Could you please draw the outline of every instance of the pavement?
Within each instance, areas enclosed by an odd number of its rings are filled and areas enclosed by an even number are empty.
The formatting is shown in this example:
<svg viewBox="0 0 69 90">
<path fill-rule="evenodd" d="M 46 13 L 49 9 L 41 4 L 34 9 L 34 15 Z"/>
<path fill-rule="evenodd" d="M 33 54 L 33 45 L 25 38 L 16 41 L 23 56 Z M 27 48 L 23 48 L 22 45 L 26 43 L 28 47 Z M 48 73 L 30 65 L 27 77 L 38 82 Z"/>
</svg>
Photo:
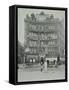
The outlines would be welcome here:
<svg viewBox="0 0 69 90">
<path fill-rule="evenodd" d="M 42 71 L 41 73 L 40 69 L 41 69 L 39 65 L 36 69 L 36 65 L 34 68 L 23 68 L 23 67 L 18 69 L 18 82 L 22 82 L 25 81 L 23 82 L 28 81 L 34 81 L 47 80 L 52 80 L 65 79 L 65 65 L 60 65 L 56 68 L 57 67 L 47 68 L 47 71 Z"/>
</svg>

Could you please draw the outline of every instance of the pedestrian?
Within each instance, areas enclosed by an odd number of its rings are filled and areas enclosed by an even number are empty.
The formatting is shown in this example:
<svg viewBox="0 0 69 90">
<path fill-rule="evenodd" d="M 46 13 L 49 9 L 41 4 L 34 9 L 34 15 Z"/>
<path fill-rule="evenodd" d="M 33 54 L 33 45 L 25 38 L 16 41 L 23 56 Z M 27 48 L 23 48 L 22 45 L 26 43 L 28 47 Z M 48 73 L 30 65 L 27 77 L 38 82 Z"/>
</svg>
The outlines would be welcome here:
<svg viewBox="0 0 69 90">
<path fill-rule="evenodd" d="M 47 61 L 45 57 L 44 66 L 44 71 L 47 71 Z"/>
<path fill-rule="evenodd" d="M 44 60 L 42 56 L 41 58 L 41 62 L 40 60 L 41 68 L 41 73 L 43 71 L 44 65 Z"/>
<path fill-rule="evenodd" d="M 57 63 L 59 66 L 60 60 L 60 56 L 58 56 L 57 59 Z"/>
</svg>

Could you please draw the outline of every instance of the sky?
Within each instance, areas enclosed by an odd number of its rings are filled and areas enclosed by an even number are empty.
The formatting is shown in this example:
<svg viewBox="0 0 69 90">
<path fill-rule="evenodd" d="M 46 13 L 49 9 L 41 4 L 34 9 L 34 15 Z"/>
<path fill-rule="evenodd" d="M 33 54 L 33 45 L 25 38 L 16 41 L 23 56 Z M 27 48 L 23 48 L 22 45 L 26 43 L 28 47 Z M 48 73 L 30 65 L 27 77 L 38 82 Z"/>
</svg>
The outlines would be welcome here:
<svg viewBox="0 0 69 90">
<path fill-rule="evenodd" d="M 46 10 L 42 9 L 34 9 L 22 8 L 18 8 L 18 39 L 22 45 L 23 43 L 24 45 L 24 27 L 25 29 L 24 25 L 25 27 L 24 22 L 24 18 L 26 18 L 26 15 L 29 14 L 30 16 L 31 13 L 38 14 L 42 11 L 46 14 L 54 14 L 55 19 L 56 18 L 59 18 L 60 20 L 64 19 L 65 22 L 65 11 L 55 10 L 48 10 L 44 9 Z"/>
</svg>

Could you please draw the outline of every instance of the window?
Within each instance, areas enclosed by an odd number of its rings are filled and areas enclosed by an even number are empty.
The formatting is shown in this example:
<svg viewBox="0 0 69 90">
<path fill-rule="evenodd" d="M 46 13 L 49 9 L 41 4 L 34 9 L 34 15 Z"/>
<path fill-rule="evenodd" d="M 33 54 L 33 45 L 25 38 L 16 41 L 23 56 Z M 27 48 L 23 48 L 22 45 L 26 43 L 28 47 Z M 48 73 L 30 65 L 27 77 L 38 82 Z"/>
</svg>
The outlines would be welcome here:
<svg viewBox="0 0 69 90">
<path fill-rule="evenodd" d="M 34 47 L 37 46 L 37 42 L 35 41 L 31 41 L 29 42 L 30 46 Z"/>
<path fill-rule="evenodd" d="M 55 29 L 55 26 L 50 26 L 47 28 L 51 29 Z"/>
</svg>

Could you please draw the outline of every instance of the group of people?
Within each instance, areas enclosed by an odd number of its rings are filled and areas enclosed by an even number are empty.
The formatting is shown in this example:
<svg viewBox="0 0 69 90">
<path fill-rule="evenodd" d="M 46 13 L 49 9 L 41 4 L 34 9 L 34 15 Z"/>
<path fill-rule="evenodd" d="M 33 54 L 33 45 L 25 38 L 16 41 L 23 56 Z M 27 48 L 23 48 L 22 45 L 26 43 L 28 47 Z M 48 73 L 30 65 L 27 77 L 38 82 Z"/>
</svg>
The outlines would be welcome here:
<svg viewBox="0 0 69 90">
<path fill-rule="evenodd" d="M 44 69 L 44 71 L 47 71 L 47 68 L 49 64 L 49 60 L 46 60 L 46 58 L 41 57 L 40 63 L 41 65 L 41 73 Z M 60 62 L 60 58 L 59 55 L 56 59 L 55 61 L 53 57 L 53 62 L 56 68 L 59 64 Z"/>
</svg>

